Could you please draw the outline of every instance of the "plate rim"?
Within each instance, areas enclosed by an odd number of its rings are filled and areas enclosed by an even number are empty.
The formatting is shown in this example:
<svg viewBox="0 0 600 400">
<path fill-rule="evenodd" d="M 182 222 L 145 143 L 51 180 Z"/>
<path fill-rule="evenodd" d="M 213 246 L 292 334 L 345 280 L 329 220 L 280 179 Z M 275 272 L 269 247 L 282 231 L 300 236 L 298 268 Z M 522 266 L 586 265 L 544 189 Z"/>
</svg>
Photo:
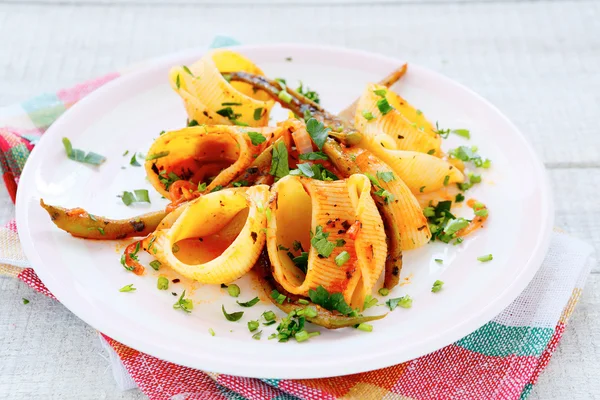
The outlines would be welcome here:
<svg viewBox="0 0 600 400">
<path fill-rule="evenodd" d="M 402 352 L 402 357 L 388 349 L 386 356 L 367 354 L 357 355 L 351 365 L 344 365 L 334 374 L 327 372 L 327 368 L 316 369 L 306 366 L 282 369 L 271 365 L 258 368 L 257 361 L 251 367 L 241 362 L 236 364 L 213 357 L 199 357 L 176 353 L 181 357 L 176 357 L 165 347 L 138 340 L 131 334 L 125 334 L 82 310 L 77 303 L 78 296 L 71 298 L 50 273 L 51 268 L 39 268 L 35 266 L 45 264 L 36 251 L 27 226 L 27 189 L 25 183 L 31 180 L 36 169 L 34 165 L 41 158 L 40 144 L 50 140 L 60 132 L 61 125 L 80 109 L 129 79 L 138 79 L 139 75 L 176 64 L 182 57 L 201 57 L 209 48 L 193 48 L 148 60 L 142 67 L 112 80 L 80 100 L 59 117 L 48 129 L 35 147 L 24 167 L 16 198 L 16 222 L 20 237 L 24 239 L 21 243 L 25 255 L 40 278 L 61 303 L 87 324 L 110 337 L 134 349 L 167 361 L 193 368 L 246 377 L 290 379 L 322 378 L 364 372 L 399 364 L 434 352 L 456 341 L 487 323 L 517 298 L 537 273 L 549 248 L 554 220 L 554 203 L 548 176 L 541 160 L 519 128 L 493 104 L 466 86 L 440 73 L 415 63 L 410 64 L 468 93 L 495 112 L 514 132 L 520 139 L 528 154 L 540 183 L 542 226 L 535 246 L 519 275 L 515 276 L 510 285 L 500 292 L 494 301 L 472 313 L 470 317 L 429 339 L 426 346 L 420 344 Z M 325 45 L 276 43 L 276 44 L 239 45 L 227 47 L 243 51 L 261 50 L 282 51 L 286 50 L 329 51 L 400 64 L 404 62 L 396 58 L 361 50 Z M 199 365 L 198 360 L 203 360 L 203 366 Z M 277 376 L 270 371 L 276 371 Z"/>
</svg>

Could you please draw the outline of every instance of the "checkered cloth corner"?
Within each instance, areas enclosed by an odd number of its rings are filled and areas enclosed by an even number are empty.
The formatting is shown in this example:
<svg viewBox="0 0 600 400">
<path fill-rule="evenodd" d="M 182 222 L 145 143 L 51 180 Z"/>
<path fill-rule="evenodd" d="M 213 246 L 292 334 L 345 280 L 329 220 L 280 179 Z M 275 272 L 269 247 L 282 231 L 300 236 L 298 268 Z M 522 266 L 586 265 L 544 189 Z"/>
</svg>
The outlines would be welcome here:
<svg viewBox="0 0 600 400">
<path fill-rule="evenodd" d="M 471 334 L 448 346 L 425 356 L 394 366 L 369 372 L 334 378 L 291 380 L 245 378 L 196 370 L 164 361 L 130 348 L 108 337 L 102 336 L 119 359 L 131 380 L 151 399 L 250 399 L 254 400 L 397 399 L 523 399 L 527 397 L 540 374 L 548 363 L 559 342 L 570 315 L 578 300 L 589 270 L 590 246 L 566 235 L 555 233 L 546 259 L 531 284 L 510 306 L 494 319 Z M 65 110 L 98 87 L 118 77 L 117 72 L 66 90 L 40 96 L 20 104 L 0 110 L 0 172 L 11 197 L 14 201 L 20 174 L 30 152 L 41 135 Z M 53 297 L 28 264 L 20 246 L 15 223 L 11 222 L 0 229 L 0 274 L 16 276 L 37 291 Z M 233 44 L 230 38 L 220 37 L 216 47 Z"/>
</svg>

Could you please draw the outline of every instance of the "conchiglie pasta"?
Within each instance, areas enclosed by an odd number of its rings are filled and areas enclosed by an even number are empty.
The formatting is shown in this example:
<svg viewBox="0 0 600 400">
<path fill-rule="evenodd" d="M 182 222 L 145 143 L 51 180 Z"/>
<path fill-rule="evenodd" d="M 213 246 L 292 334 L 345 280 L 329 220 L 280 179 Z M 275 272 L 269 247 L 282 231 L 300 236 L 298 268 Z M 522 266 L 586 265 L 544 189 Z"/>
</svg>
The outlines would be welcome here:
<svg viewBox="0 0 600 400">
<path fill-rule="evenodd" d="M 351 306 L 362 308 L 365 296 L 370 293 L 383 268 L 387 251 L 382 220 L 370 195 L 370 183 L 364 175 L 354 175 L 347 180 L 331 181 L 321 181 L 292 176 L 287 176 L 274 185 L 269 206 L 271 211 L 267 224 L 267 247 L 275 279 L 290 293 L 307 296 L 309 290 L 322 286 L 331 293 L 340 292 Z M 324 257 L 317 249 L 319 245 L 311 243 L 311 233 L 322 240 L 321 245 L 335 246 L 329 256 Z M 306 270 L 296 264 L 293 260 L 304 255 Z"/>
<path fill-rule="evenodd" d="M 254 127 L 267 125 L 270 111 L 274 103 L 263 91 L 254 91 L 251 85 L 241 82 L 228 82 L 221 74 L 236 71 L 244 71 L 259 75 L 264 75 L 262 71 L 248 59 L 239 54 L 229 50 L 215 50 L 208 53 L 198 61 L 189 67 L 175 67 L 170 70 L 169 77 L 171 86 L 183 99 L 189 120 L 194 120 L 200 124 L 212 125 L 217 124 L 241 124 Z"/>
<path fill-rule="evenodd" d="M 373 137 L 381 135 L 388 135 L 390 143 L 393 143 L 393 147 L 385 146 L 393 149 L 415 151 L 437 155 L 441 155 L 441 138 L 435 132 L 432 126 L 425 118 L 423 114 L 415 109 L 404 99 L 392 91 L 381 85 L 369 84 L 363 93 L 358 103 L 355 118 L 355 126 L 366 135 Z M 384 115 L 379 110 L 377 102 L 385 98 L 393 108 Z M 362 113 L 366 111 L 375 118 L 367 120 Z"/>
<path fill-rule="evenodd" d="M 413 151 L 407 151 L 387 149 L 378 142 L 376 138 L 365 136 L 359 146 L 367 150 L 387 164 L 408 187 L 414 194 L 421 193 L 425 193 L 437 190 L 452 183 L 463 182 L 464 176 L 462 172 L 457 168 L 443 159 L 424 153 Z"/>
<path fill-rule="evenodd" d="M 423 213 L 418 201 L 408 187 L 399 177 L 394 174 L 391 180 L 386 172 L 393 172 L 390 167 L 367 151 L 359 149 L 353 149 L 348 153 L 355 156 L 356 163 L 361 171 L 376 178 L 380 187 L 392 194 L 393 198 L 389 203 L 389 207 L 393 214 L 394 222 L 400 231 L 401 245 L 402 250 L 408 250 L 417 248 L 423 246 L 430 240 L 431 236 L 428 226 L 427 220 Z M 387 183 L 383 177 L 389 180 Z"/>
<path fill-rule="evenodd" d="M 153 233 L 146 250 L 163 264 L 176 271 L 184 276 L 202 283 L 211 284 L 229 283 L 237 279 L 249 271 L 256 262 L 265 243 L 266 216 L 263 208 L 268 199 L 269 188 L 265 184 L 248 188 L 227 189 L 205 195 L 181 207 L 175 218 L 167 223 L 171 227 L 160 227 Z"/>
<path fill-rule="evenodd" d="M 171 198 L 169 191 L 171 184 L 177 180 L 183 180 L 190 181 L 196 185 L 203 182 L 208 182 L 207 191 L 211 191 L 214 187 L 226 185 L 252 163 L 268 144 L 272 137 L 276 128 L 246 128 L 230 126 L 195 126 L 176 131 L 168 132 L 160 136 L 155 141 L 148 152 L 145 167 L 149 181 L 157 191 L 167 198 Z M 254 145 L 248 132 L 250 130 L 265 137 L 265 142 Z"/>
</svg>

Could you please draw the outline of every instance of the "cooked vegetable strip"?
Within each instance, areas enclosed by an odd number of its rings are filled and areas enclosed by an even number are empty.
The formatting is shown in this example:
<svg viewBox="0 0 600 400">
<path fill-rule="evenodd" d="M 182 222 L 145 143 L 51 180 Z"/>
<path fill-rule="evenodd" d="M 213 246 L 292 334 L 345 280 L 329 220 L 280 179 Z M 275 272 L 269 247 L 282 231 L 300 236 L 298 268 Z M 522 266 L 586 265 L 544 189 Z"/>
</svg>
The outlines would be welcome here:
<svg viewBox="0 0 600 400">
<path fill-rule="evenodd" d="M 170 189 L 172 185 L 181 180 L 190 182 L 198 187 L 202 186 L 202 182 L 207 183 L 202 192 L 210 192 L 220 186 L 226 186 L 239 174 L 253 163 L 277 131 L 277 128 L 252 128 L 252 131 L 264 135 L 265 141 L 258 145 L 252 144 L 252 138 L 247 134 L 248 128 L 228 126 L 194 126 L 177 131 L 167 132 L 155 140 L 147 154 L 167 153 L 164 157 L 148 159 L 145 163 L 146 172 L 150 182 L 159 193 L 172 200 Z"/>
<path fill-rule="evenodd" d="M 317 325 L 322 326 L 328 329 L 336 329 L 354 326 L 361 323 L 377 320 L 385 317 L 386 314 L 374 316 L 346 316 L 329 311 L 314 303 L 301 297 L 288 292 L 275 280 L 271 272 L 271 267 L 268 255 L 263 252 L 256 263 L 256 270 L 259 282 L 263 290 L 276 307 L 289 314 L 294 310 L 304 309 L 310 307 L 316 309 L 317 315 L 313 317 L 306 316 L 306 320 Z M 291 300 L 282 302 L 281 304 L 270 296 L 274 289 Z"/>
<path fill-rule="evenodd" d="M 483 204 L 473 199 L 469 199 L 466 204 L 473 209 L 475 214 L 475 218 L 471 221 L 468 226 L 456 232 L 456 237 L 463 237 L 468 235 L 478 229 L 483 227 L 483 223 L 487 220 L 488 216 L 488 211 L 487 207 Z"/>
<path fill-rule="evenodd" d="M 262 90 L 267 93 L 284 107 L 292 111 L 299 116 L 311 116 L 331 129 L 330 136 L 334 136 L 345 144 L 352 145 L 359 143 L 363 135 L 351 124 L 339 117 L 329 113 L 316 103 L 299 94 L 288 87 L 284 87 L 281 82 L 269 79 L 265 77 L 243 72 L 232 72 L 230 75 L 231 80 L 245 82 L 251 84 L 255 87 Z M 286 91 L 290 96 L 289 101 L 284 101 L 278 96 L 281 91 Z"/>
<path fill-rule="evenodd" d="M 140 236 L 145 236 L 154 231 L 161 221 L 167 214 L 163 211 L 159 211 L 141 215 L 133 218 L 121 220 L 114 220 L 90 214 L 86 211 L 80 208 L 70 209 L 66 209 L 62 207 L 48 205 L 41 199 L 40 204 L 48 213 L 56 226 L 74 236 L 88 239 L 111 240 Z"/>
<path fill-rule="evenodd" d="M 267 246 L 276 279 L 289 292 L 306 296 L 310 289 L 321 286 L 330 291 L 343 293 L 345 300 L 354 307 L 362 308 L 365 296 L 370 293 L 383 268 L 386 252 L 386 245 L 381 218 L 371 197 L 369 180 L 363 175 L 353 175 L 348 180 L 322 181 L 291 176 L 287 176 L 274 185 L 269 205 L 272 216 L 267 222 Z M 297 257 L 291 257 L 288 248 L 303 248 L 307 253 L 305 273 L 298 265 Z M 335 258 L 344 252 L 344 263 L 337 265 Z M 358 227 L 354 235 L 350 232 L 353 225 Z"/>
<path fill-rule="evenodd" d="M 214 284 L 227 283 L 234 281 L 249 271 L 256 261 L 265 241 L 266 217 L 264 207 L 268 198 L 268 186 L 260 185 L 246 188 L 225 189 L 205 195 L 175 210 L 163 224 L 150 237 L 155 239 L 151 249 L 145 248 L 150 254 L 160 261 L 162 265 L 173 269 L 182 275 L 202 283 Z"/>
<path fill-rule="evenodd" d="M 240 82 L 229 82 L 223 75 L 230 71 L 246 71 L 253 74 L 262 75 L 263 71 L 242 55 L 229 50 L 215 50 L 208 53 L 186 70 L 182 67 L 175 67 L 171 69 L 169 76 L 172 88 L 182 97 L 189 119 L 200 125 L 237 125 L 255 127 L 268 125 L 270 110 L 274 103 L 265 92 L 253 90 L 253 86 Z"/>
<path fill-rule="evenodd" d="M 372 194 L 382 218 L 384 225 L 388 249 L 388 253 L 385 264 L 385 269 L 384 288 L 391 289 L 399 283 L 400 273 L 402 266 L 402 250 L 401 237 L 399 227 L 396 222 L 396 215 L 390 204 L 385 202 L 382 197 L 374 194 L 378 188 L 372 187 Z M 362 173 L 356 163 L 337 142 L 330 138 L 326 143 L 324 147 L 324 151 L 335 166 L 347 176 L 358 173 Z"/>
</svg>

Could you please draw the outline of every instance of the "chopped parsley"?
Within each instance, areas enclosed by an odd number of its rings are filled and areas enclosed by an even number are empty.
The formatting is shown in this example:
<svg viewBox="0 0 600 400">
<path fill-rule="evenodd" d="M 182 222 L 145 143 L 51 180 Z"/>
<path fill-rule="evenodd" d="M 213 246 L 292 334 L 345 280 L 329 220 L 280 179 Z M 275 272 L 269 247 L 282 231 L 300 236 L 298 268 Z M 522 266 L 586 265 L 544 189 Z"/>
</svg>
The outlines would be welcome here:
<svg viewBox="0 0 600 400">
<path fill-rule="evenodd" d="M 262 330 L 252 335 L 252 338 L 256 340 L 260 340 L 261 339 L 262 331 Z"/>
<path fill-rule="evenodd" d="M 313 164 L 303 163 L 301 164 L 297 164 L 298 168 L 290 171 L 289 174 L 292 175 L 304 176 L 310 178 L 325 181 L 334 181 L 339 179 L 336 175 L 324 167 L 320 164 Z"/>
<path fill-rule="evenodd" d="M 290 252 L 288 252 L 288 256 L 292 259 L 292 262 L 304 273 L 308 272 L 307 271 L 308 263 L 308 252 L 307 252 L 302 251 L 300 256 L 295 256 Z"/>
<path fill-rule="evenodd" d="M 217 185 L 209 192 L 211 193 L 219 191 L 223 189 L 223 186 L 221 185 Z"/>
<path fill-rule="evenodd" d="M 393 172 L 389 171 L 386 172 L 378 171 L 376 175 L 377 175 L 378 178 L 387 183 L 388 182 L 395 180 L 395 177 Z"/>
<path fill-rule="evenodd" d="M 314 234 L 311 239 L 311 244 L 314 249 L 318 252 L 318 254 L 324 257 L 329 257 L 336 246 L 336 244 L 331 242 L 327 240 L 330 233 L 325 233 L 320 225 L 317 226 Z"/>
<path fill-rule="evenodd" d="M 148 190 L 144 189 L 136 189 L 133 193 L 125 190 L 121 196 L 121 198 L 124 204 L 128 206 L 135 202 L 141 202 L 150 203 L 149 195 Z"/>
<path fill-rule="evenodd" d="M 431 292 L 436 293 L 440 291 L 441 290 L 444 283 L 444 282 L 440 280 L 436 280 L 433 285 L 431 291 Z"/>
<path fill-rule="evenodd" d="M 412 306 L 412 299 L 409 295 L 405 295 L 405 296 L 398 298 L 394 298 L 387 300 L 386 304 L 389 308 L 391 312 L 392 311 L 399 306 L 403 308 L 411 308 Z"/>
<path fill-rule="evenodd" d="M 189 75 L 194 76 L 190 69 L 186 66 L 184 64 L 182 67 L 184 71 L 188 73 Z"/>
<path fill-rule="evenodd" d="M 261 107 L 257 108 L 254 111 L 253 117 L 255 121 L 256 121 L 260 120 L 262 116 L 263 108 Z"/>
<path fill-rule="evenodd" d="M 26 305 L 30 303 L 30 301 L 28 299 L 24 298 L 22 298 L 22 301 L 24 305 Z"/>
<path fill-rule="evenodd" d="M 273 338 L 277 338 L 279 342 L 286 342 L 293 337 L 299 342 L 305 341 L 314 336 L 317 336 L 321 333 L 317 332 L 308 333 L 304 328 L 306 320 L 306 316 L 310 318 L 307 311 L 310 307 L 305 309 L 296 309 L 291 311 L 287 316 L 283 318 L 280 324 L 276 328 L 278 332 Z M 316 310 L 312 310 L 316 315 Z"/>
<path fill-rule="evenodd" d="M 327 138 L 331 128 L 325 127 L 323 123 L 318 121 L 314 118 L 310 118 L 306 123 L 306 129 L 313 141 L 321 151 Z"/>
<path fill-rule="evenodd" d="M 488 159 L 483 159 L 477 152 L 478 148 L 475 146 L 467 147 L 469 146 L 458 146 L 460 147 L 450 150 L 449 153 L 450 157 L 458 159 L 464 162 L 471 162 L 477 167 L 487 168 L 491 165 L 491 161 Z"/>
<path fill-rule="evenodd" d="M 166 190 L 168 191 L 171 185 L 176 181 L 181 180 L 181 179 L 178 175 L 173 172 L 172 171 L 168 173 L 164 170 L 159 173 L 159 179 L 160 183 L 164 185 Z"/>
<path fill-rule="evenodd" d="M 438 203 L 435 207 L 431 206 L 424 208 L 423 213 L 428 221 L 429 228 L 432 234 L 432 241 L 436 239 L 448 244 L 451 240 L 456 239 L 456 233 L 467 226 L 471 222 L 463 218 L 456 218 L 450 211 L 452 201 L 443 201 Z"/>
<path fill-rule="evenodd" d="M 279 179 L 289 174 L 288 154 L 286 146 L 283 142 L 277 142 L 273 147 L 271 168 L 269 173 Z"/>
<path fill-rule="evenodd" d="M 343 297 L 342 293 L 334 293 L 330 294 L 324 287 L 320 285 L 316 290 L 310 289 L 308 293 L 310 298 L 312 302 L 328 310 L 333 311 L 337 311 L 343 315 L 355 315 L 356 311 L 351 308 L 346 302 Z"/>
<path fill-rule="evenodd" d="M 263 313 L 262 316 L 267 322 L 275 321 L 276 317 L 276 315 L 271 311 L 267 311 Z"/>
<path fill-rule="evenodd" d="M 198 184 L 198 191 L 200 192 L 205 191 L 207 187 L 207 183 L 203 182 Z"/>
<path fill-rule="evenodd" d="M 119 289 L 119 292 L 132 292 L 136 290 L 137 289 L 133 287 L 133 284 L 129 284 Z"/>
<path fill-rule="evenodd" d="M 242 181 L 233 182 L 233 186 L 236 187 L 245 187 L 249 186 L 249 182 L 245 180 L 240 180 Z"/>
<path fill-rule="evenodd" d="M 267 140 L 266 139 L 261 133 L 257 132 L 247 132 L 247 134 L 249 137 L 251 141 L 252 145 L 256 146 L 261 144 L 265 142 Z"/>
<path fill-rule="evenodd" d="M 235 120 L 241 116 L 243 114 L 238 114 L 234 112 L 234 110 L 230 107 L 226 107 L 216 111 L 216 113 L 222 116 L 231 120 Z"/>
<path fill-rule="evenodd" d="M 88 152 L 87 154 L 82 150 L 73 148 L 71 143 L 69 139 L 63 136 L 62 142 L 66 152 L 68 158 L 75 161 L 92 165 L 97 166 L 101 164 L 106 161 L 106 158 L 103 156 L 94 152 Z"/>
<path fill-rule="evenodd" d="M 223 304 L 222 307 L 222 311 L 227 320 L 230 321 L 234 322 L 240 320 L 242 317 L 244 313 L 245 312 L 235 312 L 230 314 L 226 312 L 226 311 Z"/>
<path fill-rule="evenodd" d="M 470 139 L 470 131 L 466 129 L 440 129 L 437 121 L 436 124 L 436 128 L 435 133 L 437 133 L 441 137 L 445 139 L 449 137 L 450 133 L 452 133 L 464 138 L 469 139 Z"/>
<path fill-rule="evenodd" d="M 191 311 L 194 307 L 193 302 L 191 299 L 186 299 L 185 296 L 186 291 L 184 290 L 177 302 L 173 305 L 174 310 L 175 309 L 180 309 L 186 313 L 191 313 Z"/>
<path fill-rule="evenodd" d="M 295 91 L 312 101 L 318 104 L 320 104 L 320 97 L 318 93 L 314 91 L 311 91 L 309 87 L 307 85 L 306 90 L 304 87 L 302 82 L 300 80 L 299 85 L 299 87 Z"/>
<path fill-rule="evenodd" d="M 130 161 L 130 165 L 133 166 L 137 167 L 141 166 L 137 159 L 137 153 L 134 153 L 131 158 Z M 143 156 L 142 158 L 144 158 Z"/>
<path fill-rule="evenodd" d="M 260 301 L 259 297 L 256 297 L 246 302 L 242 302 L 236 301 L 238 305 L 248 308 L 251 307 L 256 304 Z"/>
<path fill-rule="evenodd" d="M 191 121 L 190 119 L 187 125 L 188 127 L 192 127 L 200 125 L 199 124 L 196 120 L 192 119 Z"/>
<path fill-rule="evenodd" d="M 367 295 L 365 298 L 364 302 L 363 309 L 367 309 L 376 305 L 378 301 L 377 299 L 372 297 L 371 295 Z"/>
<path fill-rule="evenodd" d="M 328 160 L 328 156 L 325 153 L 321 152 L 309 152 L 311 153 L 300 154 L 299 157 L 300 160 L 314 161 L 315 160 Z"/>
<path fill-rule="evenodd" d="M 458 193 L 455 198 L 455 202 L 463 202 L 465 199 L 464 195 L 462 193 Z"/>
</svg>

